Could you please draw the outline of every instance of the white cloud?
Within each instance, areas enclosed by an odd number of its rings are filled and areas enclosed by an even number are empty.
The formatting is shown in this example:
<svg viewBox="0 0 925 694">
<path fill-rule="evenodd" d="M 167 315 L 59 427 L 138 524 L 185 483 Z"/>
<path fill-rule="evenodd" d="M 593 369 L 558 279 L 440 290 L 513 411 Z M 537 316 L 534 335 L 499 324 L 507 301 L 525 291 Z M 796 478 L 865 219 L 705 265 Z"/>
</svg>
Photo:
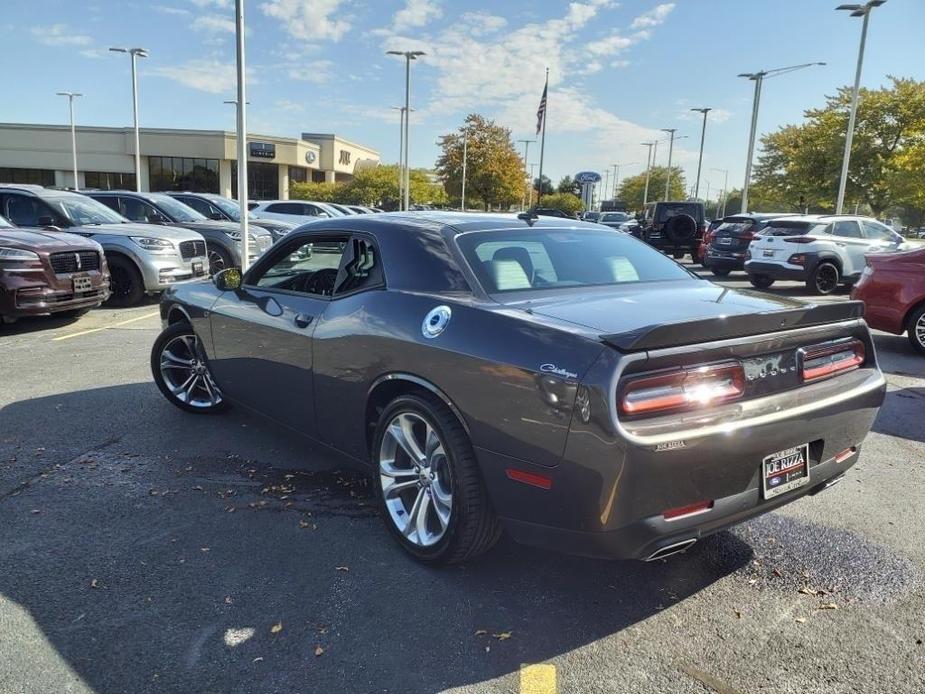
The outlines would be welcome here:
<svg viewBox="0 0 925 694">
<path fill-rule="evenodd" d="M 224 15 L 209 14 L 196 17 L 192 24 L 192 28 L 197 31 L 202 31 L 210 33 L 235 33 L 236 27 L 234 19 Z M 245 34 L 250 35 L 249 28 Z"/>
<path fill-rule="evenodd" d="M 194 89 L 214 94 L 228 93 L 234 90 L 236 86 L 236 73 L 234 64 L 211 60 L 195 59 L 180 65 L 170 66 L 158 66 L 147 71 L 151 74 L 167 78 Z M 248 74 L 248 84 L 253 83 L 252 77 Z"/>
<path fill-rule="evenodd" d="M 286 99 L 279 99 L 274 103 L 274 107 L 279 110 L 284 112 L 297 113 L 305 112 L 305 105 Z"/>
<path fill-rule="evenodd" d="M 155 5 L 151 7 L 156 11 L 165 14 L 179 16 L 187 16 L 191 13 L 188 9 L 162 5 Z"/>
<path fill-rule="evenodd" d="M 675 7 L 675 3 L 663 3 L 656 6 L 651 10 L 636 17 L 632 23 L 630 28 L 637 29 L 642 29 L 657 26 L 662 24 Z"/>
<path fill-rule="evenodd" d="M 202 8 L 212 6 L 223 9 L 231 9 L 234 5 L 233 0 L 192 0 L 192 3 L 196 6 Z"/>
<path fill-rule="evenodd" d="M 622 51 L 632 46 L 635 42 L 634 38 L 622 36 L 619 34 L 616 34 L 600 40 L 589 42 L 586 47 L 588 51 L 594 55 L 604 56 L 613 55 Z"/>
<path fill-rule="evenodd" d="M 405 6 L 395 14 L 393 25 L 397 31 L 410 27 L 421 27 L 442 16 L 442 10 L 435 0 L 406 0 Z"/>
<path fill-rule="evenodd" d="M 321 84 L 330 81 L 332 74 L 331 70 L 333 66 L 332 61 L 326 60 L 316 60 L 312 61 L 288 63 L 285 67 L 288 77 L 295 80 L 308 82 L 316 84 Z"/>
<path fill-rule="evenodd" d="M 93 43 L 93 39 L 87 35 L 74 33 L 66 24 L 60 23 L 44 26 L 33 26 L 30 30 L 33 36 L 42 44 L 52 46 L 88 46 Z"/>
<path fill-rule="evenodd" d="M 712 123 L 722 123 L 727 121 L 732 116 L 732 112 L 721 108 L 712 108 L 708 114 L 708 121 Z M 703 117 L 702 113 L 691 111 L 690 108 L 683 108 L 678 115 L 678 120 L 692 120 L 701 121 Z"/>
<path fill-rule="evenodd" d="M 86 58 L 95 59 L 99 59 L 105 57 L 109 53 L 108 50 L 103 49 L 99 48 L 91 48 L 87 49 L 83 49 L 79 51 L 79 54 Z"/>
<path fill-rule="evenodd" d="M 338 41 L 352 26 L 345 16 L 341 7 L 343 0 L 270 0 L 260 5 L 261 11 L 266 15 L 281 21 L 285 30 L 296 39 L 305 40 L 322 40 L 327 39 Z"/>
<path fill-rule="evenodd" d="M 507 25 L 507 20 L 503 17 L 490 14 L 486 12 L 479 11 L 475 12 L 468 12 L 461 15 L 459 22 L 466 27 L 469 32 L 475 36 L 481 36 L 498 31 Z"/>
</svg>

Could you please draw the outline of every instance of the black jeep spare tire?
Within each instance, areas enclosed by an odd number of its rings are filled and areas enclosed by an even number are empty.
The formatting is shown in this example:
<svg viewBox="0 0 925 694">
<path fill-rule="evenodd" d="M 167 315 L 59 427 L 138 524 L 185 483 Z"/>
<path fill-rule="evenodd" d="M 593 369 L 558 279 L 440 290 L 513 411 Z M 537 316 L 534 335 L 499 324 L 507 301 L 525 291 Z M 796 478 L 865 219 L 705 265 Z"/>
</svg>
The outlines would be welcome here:
<svg viewBox="0 0 925 694">
<path fill-rule="evenodd" d="M 681 214 L 670 218 L 666 224 L 666 234 L 670 240 L 676 243 L 682 243 L 690 241 L 696 235 L 697 227 L 697 223 L 691 215 Z"/>
</svg>

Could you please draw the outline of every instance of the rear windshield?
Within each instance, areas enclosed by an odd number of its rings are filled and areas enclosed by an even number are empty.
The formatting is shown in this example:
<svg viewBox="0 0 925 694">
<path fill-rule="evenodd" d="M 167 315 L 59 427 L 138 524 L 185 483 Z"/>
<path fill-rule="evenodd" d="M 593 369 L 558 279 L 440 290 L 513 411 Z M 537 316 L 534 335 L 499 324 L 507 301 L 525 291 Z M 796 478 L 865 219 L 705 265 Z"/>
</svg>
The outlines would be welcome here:
<svg viewBox="0 0 925 694">
<path fill-rule="evenodd" d="M 471 269 L 488 293 L 556 289 L 585 286 L 612 285 L 640 282 L 691 279 L 691 274 L 661 253 L 629 236 L 608 231 L 536 229 L 466 233 L 457 236 L 457 243 Z"/>
<path fill-rule="evenodd" d="M 827 233 L 829 225 L 828 223 L 797 221 L 773 220 L 763 229 L 762 234 L 766 236 L 782 236 L 807 235 Z"/>
<path fill-rule="evenodd" d="M 752 227 L 754 222 L 750 219 L 742 220 L 734 220 L 724 221 L 715 231 L 731 231 L 735 232 L 744 231 Z"/>
<path fill-rule="evenodd" d="M 602 222 L 621 222 L 626 221 L 630 219 L 629 215 L 619 212 L 614 213 L 605 213 L 601 215 L 599 221 Z"/>
<path fill-rule="evenodd" d="M 682 203 L 673 203 L 671 204 L 661 204 L 658 208 L 658 222 L 664 222 L 673 217 L 684 214 L 691 216 L 698 221 L 700 217 L 700 208 L 698 204 Z"/>
</svg>

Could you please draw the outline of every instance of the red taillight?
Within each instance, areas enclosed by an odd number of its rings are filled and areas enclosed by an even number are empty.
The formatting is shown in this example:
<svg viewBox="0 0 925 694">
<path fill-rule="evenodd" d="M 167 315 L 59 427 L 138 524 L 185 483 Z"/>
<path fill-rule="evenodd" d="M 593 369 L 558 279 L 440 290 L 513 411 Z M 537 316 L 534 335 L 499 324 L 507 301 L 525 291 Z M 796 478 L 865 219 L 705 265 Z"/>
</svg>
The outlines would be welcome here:
<svg viewBox="0 0 925 694">
<path fill-rule="evenodd" d="M 676 520 L 680 518 L 698 514 L 709 510 L 713 507 L 714 501 L 703 501 L 692 504 L 667 510 L 662 513 L 665 520 Z"/>
<path fill-rule="evenodd" d="M 857 339 L 853 339 L 833 344 L 819 345 L 801 349 L 799 353 L 803 382 L 811 382 L 857 369 L 864 363 L 866 354 L 864 344 Z"/>
<path fill-rule="evenodd" d="M 805 254 L 794 254 L 789 257 L 787 263 L 795 265 L 805 265 L 806 259 Z"/>
<path fill-rule="evenodd" d="M 744 233 L 740 238 L 745 241 L 749 241 L 750 242 L 756 239 L 757 237 L 753 232 L 749 231 L 749 232 Z"/>
<path fill-rule="evenodd" d="M 743 367 L 737 362 L 690 368 L 663 374 L 634 378 L 625 383 L 620 391 L 619 406 L 622 415 L 637 415 L 658 413 L 720 403 L 740 397 L 744 393 L 745 379 Z"/>
<path fill-rule="evenodd" d="M 817 240 L 811 237 L 803 236 L 798 237 L 786 237 L 781 240 L 789 243 L 802 244 L 808 244 L 813 242 Z"/>
</svg>

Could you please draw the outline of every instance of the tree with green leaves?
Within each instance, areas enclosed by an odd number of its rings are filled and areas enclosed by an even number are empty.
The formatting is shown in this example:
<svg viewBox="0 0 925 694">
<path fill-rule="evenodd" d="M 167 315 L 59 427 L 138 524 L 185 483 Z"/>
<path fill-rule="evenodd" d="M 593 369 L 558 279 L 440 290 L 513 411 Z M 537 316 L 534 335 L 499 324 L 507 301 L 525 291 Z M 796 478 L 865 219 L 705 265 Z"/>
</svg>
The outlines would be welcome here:
<svg viewBox="0 0 925 694">
<path fill-rule="evenodd" d="M 339 184 L 331 182 L 294 182 L 290 184 L 290 190 L 289 195 L 291 199 L 311 200 L 323 202 L 336 202 L 339 196 L 343 184 Z"/>
<path fill-rule="evenodd" d="M 581 186 L 569 175 L 565 175 L 559 182 L 556 190 L 560 193 L 571 193 L 574 195 L 581 195 Z"/>
<path fill-rule="evenodd" d="M 925 191 L 925 176 L 915 152 L 925 145 L 925 82 L 890 77 L 891 85 L 877 89 L 861 89 L 846 189 L 846 208 L 851 209 L 857 204 L 865 205 L 877 216 L 897 205 L 920 209 Z M 843 86 L 835 96 L 828 96 L 824 107 L 805 111 L 805 121 L 800 125 L 789 125 L 762 137 L 762 151 L 755 169 L 755 184 L 764 187 L 769 195 L 793 205 L 803 196 L 811 210 L 834 211 L 840 175 L 852 89 Z"/>
<path fill-rule="evenodd" d="M 472 113 L 467 116 L 463 125 L 457 131 L 441 137 L 442 153 L 436 163 L 436 172 L 443 182 L 443 186 L 449 197 L 458 201 L 461 197 L 464 142 L 466 154 L 466 190 L 467 200 L 479 200 L 486 210 L 490 207 L 506 208 L 521 201 L 525 192 L 524 165 L 511 139 L 511 131 L 480 115 Z"/>
<path fill-rule="evenodd" d="M 579 212 L 583 209 L 583 204 L 580 198 L 571 192 L 555 192 L 544 196 L 539 207 L 556 209 L 560 210 L 568 214 L 573 215 Z"/>
<path fill-rule="evenodd" d="M 628 210 L 641 211 L 643 206 L 646 178 L 646 172 L 623 178 L 620 183 L 618 199 L 625 203 Z M 651 168 L 648 191 L 648 202 L 664 200 L 667 167 L 657 167 Z M 672 166 L 669 196 L 670 200 L 683 200 L 687 198 L 686 191 L 686 182 L 683 170 L 679 167 Z"/>
<path fill-rule="evenodd" d="M 539 178 L 534 178 L 533 183 L 533 193 L 534 199 L 535 201 L 540 193 L 544 196 L 555 192 L 555 189 L 550 178 L 544 174 L 542 178 L 542 190 L 541 187 L 541 182 Z"/>
<path fill-rule="evenodd" d="M 298 199 L 374 206 L 389 210 L 399 209 L 398 165 L 382 165 L 375 167 L 358 169 L 352 180 L 346 183 L 322 183 L 316 182 L 294 183 L 290 184 L 290 198 Z M 414 204 L 446 205 L 448 198 L 441 184 L 434 181 L 432 172 L 421 169 L 411 169 L 410 174 L 410 200 Z"/>
</svg>

